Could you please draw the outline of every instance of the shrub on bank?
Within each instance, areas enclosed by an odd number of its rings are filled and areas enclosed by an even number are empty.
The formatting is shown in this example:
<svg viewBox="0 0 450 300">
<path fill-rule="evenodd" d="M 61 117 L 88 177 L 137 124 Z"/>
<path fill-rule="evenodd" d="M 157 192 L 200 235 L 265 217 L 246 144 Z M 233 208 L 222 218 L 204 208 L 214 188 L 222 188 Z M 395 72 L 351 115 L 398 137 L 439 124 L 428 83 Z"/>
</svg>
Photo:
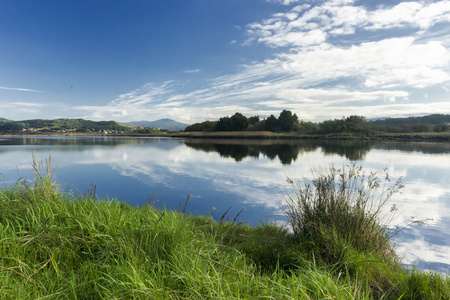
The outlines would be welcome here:
<svg viewBox="0 0 450 300">
<path fill-rule="evenodd" d="M 388 260 L 395 260 L 395 254 L 389 242 L 388 228 L 384 226 L 394 218 L 395 206 L 386 212 L 387 201 L 402 188 L 401 180 L 397 180 L 392 186 L 388 186 L 390 179 L 386 172 L 383 181 L 374 173 L 367 175 L 361 167 L 351 166 L 338 169 L 331 165 L 329 172 L 314 175 L 316 176 L 311 180 L 303 180 L 295 183 L 288 179 L 294 186 L 291 193 L 287 193 L 284 199 L 284 211 L 295 236 L 304 243 L 310 244 L 312 249 L 327 261 L 331 263 L 339 263 L 348 251 L 379 253 Z"/>
<path fill-rule="evenodd" d="M 308 259 L 329 266 L 352 277 L 358 277 L 368 282 L 372 294 L 376 299 L 390 294 L 394 298 L 407 295 L 407 299 L 445 299 L 450 296 L 449 279 L 444 279 L 435 273 L 427 274 L 414 270 L 410 272 L 403 268 L 390 240 L 401 228 L 393 230 L 388 227 L 395 216 L 396 210 L 395 204 L 391 204 L 387 201 L 403 187 L 401 179 L 392 181 L 386 170 L 380 179 L 375 172 L 367 174 L 363 168 L 354 165 L 337 169 L 332 165 L 327 172 L 315 173 L 312 180 L 305 179 L 295 182 L 288 178 L 288 182 L 292 183 L 292 189 L 287 191 L 283 198 L 283 209 L 293 233 L 293 238 L 300 244 Z M 423 286 L 411 284 L 411 281 L 420 282 Z"/>
</svg>

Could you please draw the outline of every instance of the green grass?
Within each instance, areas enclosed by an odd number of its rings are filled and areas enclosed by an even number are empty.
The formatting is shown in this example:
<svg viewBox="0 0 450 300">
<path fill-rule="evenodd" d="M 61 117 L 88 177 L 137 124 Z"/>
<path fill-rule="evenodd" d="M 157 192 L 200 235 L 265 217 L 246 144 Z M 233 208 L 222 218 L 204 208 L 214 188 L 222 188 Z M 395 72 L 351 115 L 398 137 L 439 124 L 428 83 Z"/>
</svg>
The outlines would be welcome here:
<svg viewBox="0 0 450 300">
<path fill-rule="evenodd" d="M 405 270 L 395 261 L 380 260 L 375 251 L 361 251 L 349 244 L 343 261 L 331 260 L 309 244 L 308 240 L 273 224 L 264 224 L 256 227 L 228 222 L 216 222 L 208 217 L 193 217 L 179 212 L 156 209 L 150 206 L 134 207 L 115 201 L 101 201 L 92 192 L 85 195 L 70 195 L 60 191 L 54 180 L 50 158 L 45 166 L 34 163 L 35 179 L 33 185 L 19 180 L 14 186 L 0 189 L 0 299 L 448 299 L 450 295 L 450 281 L 436 274 Z"/>
</svg>

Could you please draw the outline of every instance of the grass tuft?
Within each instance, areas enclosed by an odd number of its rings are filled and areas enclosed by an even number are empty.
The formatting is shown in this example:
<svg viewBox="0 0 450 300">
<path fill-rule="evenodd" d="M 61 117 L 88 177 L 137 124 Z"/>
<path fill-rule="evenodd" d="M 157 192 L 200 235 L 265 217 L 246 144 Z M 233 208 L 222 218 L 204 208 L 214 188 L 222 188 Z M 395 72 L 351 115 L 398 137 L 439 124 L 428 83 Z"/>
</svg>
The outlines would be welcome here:
<svg viewBox="0 0 450 300">
<path fill-rule="evenodd" d="M 296 183 L 289 179 L 293 186 L 292 192 L 286 194 L 283 200 L 283 210 L 296 237 L 303 240 L 302 242 L 311 244 L 311 248 L 329 263 L 340 263 L 345 256 L 353 251 L 371 253 L 381 253 L 390 260 L 394 259 L 395 254 L 389 242 L 389 230 L 384 224 L 388 223 L 394 218 L 395 208 L 387 211 L 384 208 L 393 194 L 398 193 L 403 186 L 400 179 L 391 184 L 391 180 L 387 172 L 381 180 L 376 173 L 366 174 L 362 167 L 351 166 L 340 169 L 331 166 L 328 172 L 315 174 L 312 180 L 302 180 Z"/>
</svg>

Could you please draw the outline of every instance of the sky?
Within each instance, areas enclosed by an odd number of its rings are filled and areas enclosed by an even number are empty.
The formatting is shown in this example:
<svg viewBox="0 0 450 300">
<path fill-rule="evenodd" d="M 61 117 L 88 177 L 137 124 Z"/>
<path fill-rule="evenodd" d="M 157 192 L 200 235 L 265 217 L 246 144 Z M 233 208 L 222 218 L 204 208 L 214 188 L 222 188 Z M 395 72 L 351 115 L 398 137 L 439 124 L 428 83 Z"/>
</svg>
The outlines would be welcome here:
<svg viewBox="0 0 450 300">
<path fill-rule="evenodd" d="M 300 120 L 316 122 L 358 114 L 367 118 L 418 116 L 437 113 L 450 114 L 450 1 L 336 0 L 174 0 L 157 1 L 137 0 L 126 1 L 112 0 L 0 0 L 0 118 L 13 120 L 71 118 L 125 122 L 168 118 L 190 124 L 232 115 L 239 112 L 249 117 L 257 115 L 263 118 L 287 109 L 297 114 Z"/>
</svg>

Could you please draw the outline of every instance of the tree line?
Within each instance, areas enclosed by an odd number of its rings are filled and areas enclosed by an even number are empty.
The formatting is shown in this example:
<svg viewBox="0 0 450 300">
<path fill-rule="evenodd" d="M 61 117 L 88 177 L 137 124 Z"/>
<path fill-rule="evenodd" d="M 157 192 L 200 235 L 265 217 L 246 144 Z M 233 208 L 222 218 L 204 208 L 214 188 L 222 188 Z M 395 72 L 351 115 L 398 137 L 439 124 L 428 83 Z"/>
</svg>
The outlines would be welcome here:
<svg viewBox="0 0 450 300">
<path fill-rule="evenodd" d="M 209 132 L 220 131 L 279 131 L 288 132 L 293 131 L 295 126 L 299 124 L 297 115 L 288 110 L 283 110 L 278 117 L 278 118 L 271 114 L 267 119 L 262 119 L 258 116 L 247 117 L 238 112 L 237 112 L 232 116 L 221 117 L 218 121 L 208 121 L 192 124 L 184 130 L 188 132 L 197 131 Z"/>
<path fill-rule="evenodd" d="M 450 114 L 433 114 L 429 115 L 420 117 L 396 118 L 389 118 L 385 119 L 375 120 L 371 122 L 372 129 L 375 131 L 395 133 L 402 133 L 425 132 L 444 132 L 450 130 Z"/>
<path fill-rule="evenodd" d="M 277 118 L 273 114 L 262 120 L 259 116 L 246 117 L 237 111 L 233 116 L 222 117 L 217 121 L 206 121 L 188 126 L 185 130 L 187 132 L 197 131 L 208 132 L 233 131 L 260 131 L 283 132 L 292 132 L 309 134 L 326 133 L 339 133 L 343 132 L 360 133 L 368 133 L 370 130 L 370 125 L 363 116 L 351 116 L 346 118 L 326 121 L 318 124 L 311 122 L 300 121 L 297 115 L 289 110 L 283 110 Z"/>
<path fill-rule="evenodd" d="M 329 134 L 346 133 L 367 134 L 374 131 L 383 132 L 401 133 L 414 132 L 441 132 L 450 130 L 449 126 L 450 122 L 450 115 L 442 115 L 438 114 L 422 117 L 400 118 L 390 118 L 372 121 L 368 121 L 365 117 L 361 116 L 353 115 L 339 119 L 328 120 L 318 123 L 301 121 L 296 114 L 288 110 L 283 110 L 276 118 L 273 114 L 263 120 L 258 116 L 247 117 L 238 112 L 231 116 L 222 117 L 216 121 L 206 121 L 199 123 L 192 124 L 185 129 L 186 133 L 195 131 L 206 132 L 235 131 L 257 131 L 288 132 L 308 134 Z"/>
</svg>

